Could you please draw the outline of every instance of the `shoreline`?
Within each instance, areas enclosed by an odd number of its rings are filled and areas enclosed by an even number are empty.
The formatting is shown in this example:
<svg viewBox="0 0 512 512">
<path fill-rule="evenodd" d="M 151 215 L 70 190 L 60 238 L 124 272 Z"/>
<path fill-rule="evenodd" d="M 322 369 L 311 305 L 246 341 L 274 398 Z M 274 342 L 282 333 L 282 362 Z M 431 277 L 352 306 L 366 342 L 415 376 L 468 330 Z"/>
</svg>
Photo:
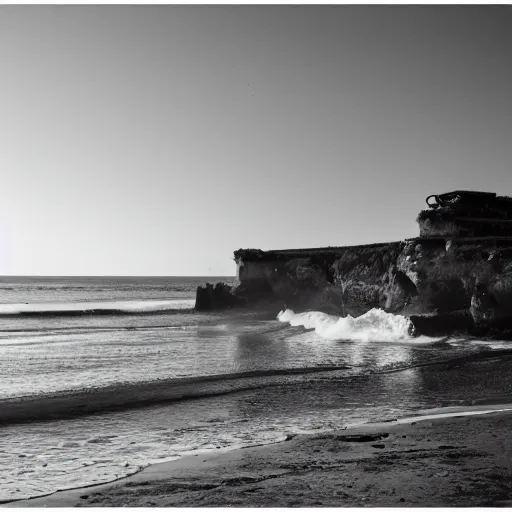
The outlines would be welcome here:
<svg viewBox="0 0 512 512">
<path fill-rule="evenodd" d="M 401 472 L 408 472 L 407 467 L 413 461 L 420 465 L 425 456 L 452 458 L 456 461 L 467 459 L 465 463 L 475 466 L 486 455 L 492 459 L 502 456 L 509 461 L 507 453 L 512 454 L 512 435 L 509 428 L 512 424 L 512 397 L 508 396 L 509 401 L 498 406 L 491 397 L 488 404 L 442 408 L 422 411 L 422 415 L 410 415 L 395 419 L 357 425 L 329 432 L 289 435 L 285 440 L 267 444 L 227 449 L 220 452 L 211 450 L 187 454 L 176 460 L 151 464 L 134 473 L 109 482 L 62 490 L 29 499 L 5 501 L 0 506 L 8 507 L 117 506 L 229 506 L 235 498 L 234 506 L 253 506 L 251 500 L 257 490 L 264 491 L 262 506 L 303 506 L 292 501 L 282 502 L 282 494 L 274 489 L 278 480 L 303 480 L 305 474 L 315 482 L 330 472 L 348 474 L 342 469 L 348 464 L 349 475 L 375 483 L 365 472 L 358 474 L 358 465 L 370 464 L 375 472 L 386 471 L 390 463 L 381 460 L 390 441 L 394 441 L 388 454 L 392 460 L 405 454 L 408 460 Z M 411 506 L 411 499 L 402 501 L 396 492 L 374 501 L 366 496 L 350 500 L 349 506 L 363 506 L 365 501 L 372 506 Z M 344 506 L 330 496 L 322 501 L 323 491 L 308 506 Z M 484 489 L 473 501 L 478 507 L 490 505 Z M 505 450 L 497 443 L 482 442 L 483 435 L 495 439 L 500 434 L 507 446 Z M 311 498 L 307 484 L 301 495 L 307 501 Z M 407 481 L 404 474 L 393 483 L 397 486 Z M 449 504 L 435 500 L 428 505 L 445 506 Z M 424 446 L 426 436 L 428 444 L 436 441 L 439 447 Z M 250 475 L 254 462 L 258 468 L 257 475 Z M 512 461 L 505 467 L 512 475 Z M 477 447 L 484 447 L 489 453 L 480 453 Z M 257 485 L 255 492 L 244 488 Z M 422 470 L 435 471 L 428 464 Z M 443 470 L 440 474 L 445 478 L 450 473 Z M 478 439 L 468 434 L 476 432 Z M 460 487 L 461 483 L 457 481 L 454 488 Z M 328 484 L 336 487 L 336 480 Z M 459 446 L 447 443 L 457 441 Z M 483 464 L 488 470 L 493 466 Z M 464 438 L 467 444 L 460 445 Z M 333 457 L 333 453 L 342 457 Z"/>
</svg>

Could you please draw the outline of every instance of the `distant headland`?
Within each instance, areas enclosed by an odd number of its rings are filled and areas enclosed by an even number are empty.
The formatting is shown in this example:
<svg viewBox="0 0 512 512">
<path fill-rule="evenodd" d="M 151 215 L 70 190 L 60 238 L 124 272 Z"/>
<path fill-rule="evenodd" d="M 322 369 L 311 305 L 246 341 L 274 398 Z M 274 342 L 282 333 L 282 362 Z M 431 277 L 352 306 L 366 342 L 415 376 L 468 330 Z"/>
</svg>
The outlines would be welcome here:
<svg viewBox="0 0 512 512">
<path fill-rule="evenodd" d="M 233 290 L 222 282 L 197 289 L 196 310 L 206 310 L 239 307 L 261 308 L 285 306 L 298 309 L 312 309 L 341 316 L 358 316 L 374 308 L 410 317 L 416 334 L 437 335 L 459 333 L 504 337 L 512 337 L 512 198 L 485 192 L 457 190 L 452 192 L 426 197 L 428 208 L 420 212 L 417 218 L 420 233 L 418 237 L 395 242 L 354 246 L 279 250 L 240 249 L 234 252 L 239 283 Z"/>
</svg>

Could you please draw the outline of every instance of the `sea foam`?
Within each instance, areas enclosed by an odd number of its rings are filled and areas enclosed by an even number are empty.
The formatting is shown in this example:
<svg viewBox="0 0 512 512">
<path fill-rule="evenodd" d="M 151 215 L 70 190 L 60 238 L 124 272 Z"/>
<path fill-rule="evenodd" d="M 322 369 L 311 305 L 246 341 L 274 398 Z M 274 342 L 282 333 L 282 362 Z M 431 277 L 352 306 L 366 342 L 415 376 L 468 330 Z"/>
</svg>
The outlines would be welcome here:
<svg viewBox="0 0 512 512">
<path fill-rule="evenodd" d="M 412 340 L 410 333 L 411 323 L 409 319 L 403 316 L 391 314 L 375 307 L 363 315 L 355 318 L 349 315 L 344 318 L 315 311 L 300 313 L 296 314 L 293 310 L 287 309 L 279 313 L 277 317 L 281 322 L 288 322 L 292 326 L 302 326 L 307 329 L 314 329 L 317 334 L 323 338 L 333 340 L 376 341 L 387 341 Z"/>
</svg>

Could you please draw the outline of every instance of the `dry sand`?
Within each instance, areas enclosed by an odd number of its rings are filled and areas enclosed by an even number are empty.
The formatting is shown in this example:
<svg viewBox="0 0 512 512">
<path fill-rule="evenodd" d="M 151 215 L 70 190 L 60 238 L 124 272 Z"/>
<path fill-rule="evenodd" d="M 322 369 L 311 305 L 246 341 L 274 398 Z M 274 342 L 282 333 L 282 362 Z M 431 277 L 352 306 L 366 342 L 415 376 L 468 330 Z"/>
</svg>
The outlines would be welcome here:
<svg viewBox="0 0 512 512">
<path fill-rule="evenodd" d="M 221 454 L 188 456 L 178 461 L 150 466 L 137 474 L 114 483 L 62 492 L 45 497 L 11 503 L 9 507 L 110 506 L 164 507 L 247 506 L 279 507 L 364 506 L 398 507 L 429 506 L 512 506 L 512 411 L 489 414 L 425 420 L 407 424 L 388 423 L 359 427 L 327 434 L 302 435 L 278 444 L 236 450 Z"/>
</svg>

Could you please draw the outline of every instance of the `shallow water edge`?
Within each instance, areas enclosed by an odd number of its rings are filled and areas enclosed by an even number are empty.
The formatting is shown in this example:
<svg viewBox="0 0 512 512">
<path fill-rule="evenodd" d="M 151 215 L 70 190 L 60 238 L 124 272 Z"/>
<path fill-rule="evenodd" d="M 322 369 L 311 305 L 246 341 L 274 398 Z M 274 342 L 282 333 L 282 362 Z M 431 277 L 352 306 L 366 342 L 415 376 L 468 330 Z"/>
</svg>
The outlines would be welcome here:
<svg viewBox="0 0 512 512">
<path fill-rule="evenodd" d="M 493 416 L 497 419 L 512 412 L 512 394 L 506 402 L 499 405 L 493 404 L 465 407 L 438 408 L 434 410 L 426 410 L 414 416 L 406 416 L 389 420 L 384 418 L 380 421 L 350 425 L 343 429 L 319 434 L 303 434 L 286 436 L 280 441 L 262 444 L 249 445 L 242 447 L 232 447 L 219 450 L 197 450 L 189 453 L 185 453 L 180 457 L 173 460 L 148 465 L 120 478 L 107 481 L 97 484 L 61 489 L 57 491 L 28 499 L 0 501 L 2 505 L 8 508 L 50 506 L 75 506 L 74 502 L 102 492 L 108 492 L 116 484 L 136 486 L 142 482 L 146 485 L 151 482 L 163 481 L 176 470 L 198 467 L 199 457 L 203 463 L 217 463 L 228 457 L 232 460 L 239 460 L 240 456 L 235 454 L 246 450 L 250 451 L 270 449 L 274 445 L 283 446 L 283 443 L 294 440 L 301 442 L 313 441 L 327 437 L 346 441 L 350 440 L 360 444 L 389 436 L 391 432 L 399 433 L 406 425 L 422 425 L 428 428 L 435 424 L 442 426 L 444 421 L 449 429 L 447 420 L 466 417 L 489 415 Z M 455 446 L 441 446 L 440 449 L 453 449 Z M 83 495 L 83 489 L 88 489 L 87 493 Z M 402 434 L 402 438 L 408 437 Z"/>
</svg>

